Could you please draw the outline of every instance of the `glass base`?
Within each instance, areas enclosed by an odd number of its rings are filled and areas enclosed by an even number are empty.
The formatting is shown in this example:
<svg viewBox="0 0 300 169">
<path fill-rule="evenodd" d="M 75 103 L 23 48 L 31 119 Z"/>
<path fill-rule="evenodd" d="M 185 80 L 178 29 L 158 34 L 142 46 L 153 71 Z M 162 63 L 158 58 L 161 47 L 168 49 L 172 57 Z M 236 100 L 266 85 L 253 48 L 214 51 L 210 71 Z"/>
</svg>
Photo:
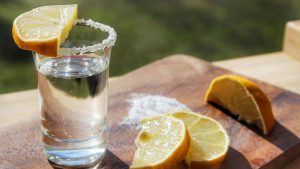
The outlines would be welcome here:
<svg viewBox="0 0 300 169">
<path fill-rule="evenodd" d="M 82 150 L 65 150 L 49 148 L 45 148 L 46 154 L 48 158 L 48 160 L 56 164 L 64 166 L 88 166 L 96 161 L 98 161 L 103 155 L 105 151 L 105 149 L 98 148 L 94 148 Z"/>
<path fill-rule="evenodd" d="M 92 163 L 86 165 L 74 166 L 67 166 L 58 164 L 53 162 L 49 160 L 48 161 L 53 168 L 56 169 L 97 169 L 101 164 L 100 165 L 102 158 L 100 158 L 100 159 Z"/>
<path fill-rule="evenodd" d="M 44 150 L 49 162 L 57 168 L 70 168 L 74 167 L 79 168 L 84 168 L 88 166 L 92 166 L 96 164 L 101 158 L 104 154 L 106 149 L 106 144 L 104 140 L 97 137 L 88 140 L 82 141 L 74 142 L 74 140 L 70 141 L 63 140 L 63 141 L 52 138 L 54 137 L 49 137 L 45 135 L 43 136 L 44 142 Z"/>
</svg>

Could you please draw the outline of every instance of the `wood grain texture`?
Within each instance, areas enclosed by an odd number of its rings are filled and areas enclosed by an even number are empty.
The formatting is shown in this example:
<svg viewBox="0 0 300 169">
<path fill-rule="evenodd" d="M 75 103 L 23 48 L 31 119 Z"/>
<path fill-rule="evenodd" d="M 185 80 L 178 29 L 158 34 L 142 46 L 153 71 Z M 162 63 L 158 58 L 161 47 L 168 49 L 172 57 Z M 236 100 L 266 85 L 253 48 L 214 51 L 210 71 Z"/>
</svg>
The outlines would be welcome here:
<svg viewBox="0 0 300 169">
<path fill-rule="evenodd" d="M 231 138 L 231 144 L 229 152 L 221 168 L 241 168 L 245 169 L 256 168 L 281 168 L 292 159 L 298 155 L 300 151 L 300 96 L 296 94 L 270 85 L 262 82 L 256 81 L 259 86 L 264 90 L 271 100 L 276 120 L 276 126 L 269 136 L 263 136 L 256 128 L 241 123 L 236 120 L 222 111 L 208 104 L 203 101 L 204 92 L 207 88 L 211 80 L 217 76 L 224 74 L 232 74 L 229 71 L 213 66 L 209 63 L 190 57 L 178 55 L 157 61 L 118 78 L 110 83 L 109 88 L 110 95 L 108 121 L 108 151 L 98 168 L 112 168 L 116 169 L 127 168 L 130 164 L 135 150 L 134 139 L 138 132 L 125 125 L 120 125 L 120 123 L 127 114 L 128 109 L 130 105 L 127 101 L 132 95 L 138 93 L 159 94 L 174 98 L 187 105 L 196 112 L 200 112 L 209 116 L 219 121 L 227 130 Z M 22 99 L 21 94 L 19 102 L 7 102 L 20 108 L 11 111 L 7 108 L 0 107 L 0 113 L 4 115 L 3 110 L 8 112 L 23 111 L 28 114 L 21 119 L 0 126 L 0 168 L 50 168 L 42 153 L 39 124 L 39 114 L 35 108 L 29 108 L 33 105 L 25 105 L 19 106 L 19 103 L 26 100 Z M 0 102 L 7 97 L 1 96 Z M 36 102 L 32 97 L 29 100 Z"/>
</svg>

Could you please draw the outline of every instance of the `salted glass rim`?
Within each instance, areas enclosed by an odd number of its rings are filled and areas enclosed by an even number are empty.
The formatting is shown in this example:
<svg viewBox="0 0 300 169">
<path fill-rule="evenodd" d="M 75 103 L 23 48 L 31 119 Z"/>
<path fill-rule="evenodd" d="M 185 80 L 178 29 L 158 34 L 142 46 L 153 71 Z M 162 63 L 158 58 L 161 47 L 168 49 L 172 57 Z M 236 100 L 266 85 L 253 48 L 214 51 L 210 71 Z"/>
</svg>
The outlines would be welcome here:
<svg viewBox="0 0 300 169">
<path fill-rule="evenodd" d="M 94 21 L 90 19 L 77 19 L 75 23 L 74 22 L 74 26 L 78 25 L 83 26 L 88 26 L 88 27 L 103 31 L 103 32 L 107 32 L 108 34 L 107 38 L 102 40 L 101 42 L 91 45 L 87 46 L 75 47 L 64 47 L 59 49 L 58 52 L 58 56 L 63 55 L 66 53 L 71 54 L 81 54 L 94 52 L 103 50 L 103 49 L 114 46 L 117 38 L 117 35 L 114 29 L 108 25 L 103 24 L 99 22 Z"/>
</svg>

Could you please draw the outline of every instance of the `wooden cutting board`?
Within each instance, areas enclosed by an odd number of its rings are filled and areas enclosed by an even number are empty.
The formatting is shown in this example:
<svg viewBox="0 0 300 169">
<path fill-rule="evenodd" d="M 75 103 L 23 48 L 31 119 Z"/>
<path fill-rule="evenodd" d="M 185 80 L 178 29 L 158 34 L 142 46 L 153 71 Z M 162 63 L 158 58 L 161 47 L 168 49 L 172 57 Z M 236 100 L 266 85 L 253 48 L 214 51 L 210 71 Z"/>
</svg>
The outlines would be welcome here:
<svg viewBox="0 0 300 169">
<path fill-rule="evenodd" d="M 232 74 L 232 72 L 214 66 L 207 62 L 191 57 L 176 55 L 152 63 L 125 75 L 111 82 L 109 88 L 110 95 L 109 100 L 108 127 L 108 150 L 105 154 L 104 158 L 97 168 L 127 169 L 131 163 L 135 149 L 134 140 L 138 131 L 137 131 L 119 123 L 126 117 L 130 104 L 126 101 L 134 94 L 157 94 L 175 98 L 188 106 L 195 112 L 200 112 L 217 120 L 225 127 L 229 134 L 231 139 L 231 145 L 227 156 L 221 167 L 225 169 L 239 168 L 244 169 L 260 168 L 267 169 L 272 169 L 281 168 L 291 160 L 300 155 L 300 96 L 296 94 L 262 82 L 255 81 L 265 92 L 271 100 L 276 122 L 275 128 L 270 135 L 264 136 L 254 127 L 246 125 L 229 116 L 224 112 L 204 102 L 203 97 L 206 90 L 212 79 L 220 75 L 227 74 Z M 6 169 L 23 168 L 37 169 L 44 168 L 51 168 L 43 155 L 40 136 L 39 119 L 39 112 L 33 112 L 27 117 L 5 125 L 0 130 L 0 168 Z M 31 105 L 23 105 L 25 109 Z M 178 168 L 186 168 L 183 165 Z"/>
</svg>

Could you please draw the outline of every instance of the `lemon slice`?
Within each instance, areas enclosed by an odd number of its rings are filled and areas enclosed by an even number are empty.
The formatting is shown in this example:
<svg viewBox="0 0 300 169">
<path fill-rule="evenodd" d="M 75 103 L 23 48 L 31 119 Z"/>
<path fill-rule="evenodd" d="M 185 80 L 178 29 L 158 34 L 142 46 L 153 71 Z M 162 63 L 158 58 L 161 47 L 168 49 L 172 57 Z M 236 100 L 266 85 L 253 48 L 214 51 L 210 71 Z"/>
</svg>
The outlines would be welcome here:
<svg viewBox="0 0 300 169">
<path fill-rule="evenodd" d="M 161 115 L 155 117 L 146 119 L 142 121 L 142 128 L 140 132 L 135 141 L 137 148 L 136 152 L 135 152 L 132 164 L 130 168 L 133 169 L 144 169 L 148 168 L 155 169 L 173 169 L 175 165 L 184 160 L 189 148 L 190 141 L 188 132 L 183 121 L 171 116 Z"/>
<path fill-rule="evenodd" d="M 262 90 L 254 83 L 242 77 L 233 75 L 224 75 L 214 79 L 211 83 L 209 88 L 206 93 L 205 100 L 216 104 L 228 110 L 233 114 L 239 116 L 239 119 L 244 121 L 250 124 L 256 125 L 264 134 L 268 134 L 272 129 L 274 125 L 275 121 L 272 110 L 271 104 L 269 100 Z"/>
<path fill-rule="evenodd" d="M 77 7 L 76 3 L 71 5 L 60 5 L 44 6 L 36 8 L 28 12 L 24 13 L 19 16 L 14 20 L 13 25 L 12 32 L 14 40 L 18 47 L 23 49 L 32 51 L 48 56 L 57 56 L 57 52 L 59 48 L 60 44 L 64 42 L 77 18 Z"/>
<path fill-rule="evenodd" d="M 230 141 L 229 137 L 226 131 L 222 126 L 222 125 L 213 119 L 209 117 L 195 113 L 191 112 L 176 112 L 170 115 L 177 118 L 183 120 L 190 135 L 191 142 L 189 150 L 185 160 L 190 169 L 196 169 L 206 167 L 215 167 L 219 165 L 224 159 L 227 153 L 229 147 Z"/>
</svg>

